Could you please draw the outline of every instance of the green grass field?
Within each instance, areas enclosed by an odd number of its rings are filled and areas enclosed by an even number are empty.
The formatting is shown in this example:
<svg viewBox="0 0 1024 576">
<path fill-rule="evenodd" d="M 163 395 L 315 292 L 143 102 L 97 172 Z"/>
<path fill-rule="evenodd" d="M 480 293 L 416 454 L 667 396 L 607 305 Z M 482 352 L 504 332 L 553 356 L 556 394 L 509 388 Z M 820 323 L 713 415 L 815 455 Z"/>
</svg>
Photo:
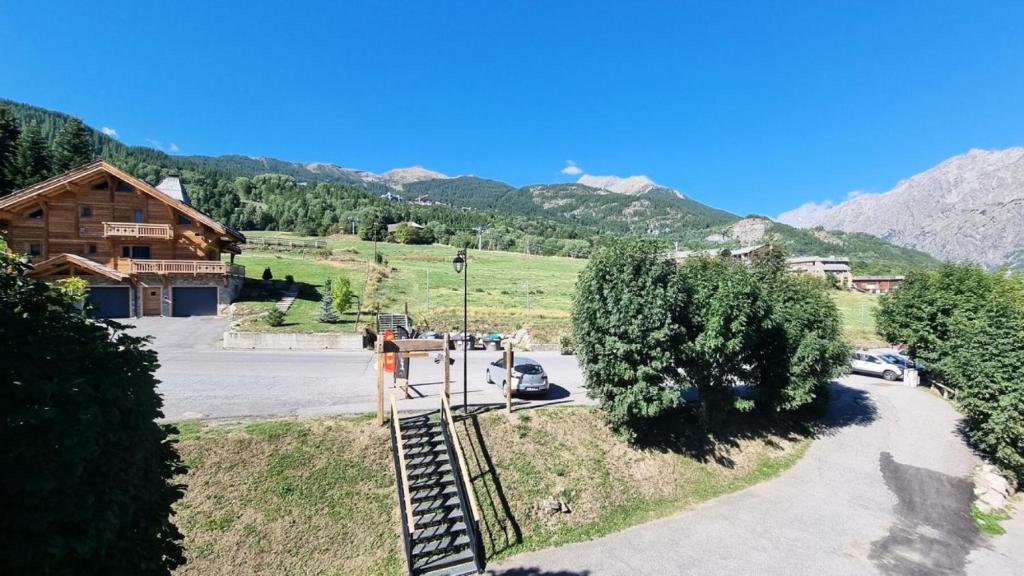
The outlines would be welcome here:
<svg viewBox="0 0 1024 576">
<path fill-rule="evenodd" d="M 559 335 L 568 331 L 569 315 L 576 279 L 587 260 L 471 250 L 469 266 L 469 310 L 471 331 L 497 331 L 509 333 L 521 326 L 529 328 L 536 342 L 556 342 Z M 259 279 L 265 267 L 270 267 L 276 279 L 291 273 L 297 281 L 308 285 L 287 316 L 285 326 L 272 328 L 255 319 L 243 323 L 245 329 L 275 331 L 350 331 L 356 328 L 354 312 L 345 316 L 342 324 L 326 325 L 315 321 L 320 286 L 326 278 L 343 276 L 349 278 L 355 292 L 364 296 L 364 313 L 370 310 L 368 305 L 374 297 L 365 288 L 374 257 L 374 243 L 361 241 L 352 235 L 326 238 L 328 252 L 318 255 L 314 253 L 258 251 L 247 247 L 235 262 L 245 265 L 248 278 Z M 384 311 L 402 311 L 407 303 L 413 319 L 436 330 L 446 331 L 461 326 L 463 276 L 454 271 L 451 261 L 456 251 L 448 246 L 412 246 L 379 242 L 375 249 L 387 262 L 387 277 L 382 279 L 376 294 Z M 875 311 L 878 296 L 852 292 L 834 291 L 833 296 L 842 314 L 845 334 L 852 344 L 859 346 L 884 344 L 875 333 Z M 291 237 L 285 232 L 246 232 L 248 236 Z M 251 310 L 266 310 L 271 302 L 250 302 Z M 370 321 L 370 315 L 363 314 L 364 323 Z"/>
</svg>

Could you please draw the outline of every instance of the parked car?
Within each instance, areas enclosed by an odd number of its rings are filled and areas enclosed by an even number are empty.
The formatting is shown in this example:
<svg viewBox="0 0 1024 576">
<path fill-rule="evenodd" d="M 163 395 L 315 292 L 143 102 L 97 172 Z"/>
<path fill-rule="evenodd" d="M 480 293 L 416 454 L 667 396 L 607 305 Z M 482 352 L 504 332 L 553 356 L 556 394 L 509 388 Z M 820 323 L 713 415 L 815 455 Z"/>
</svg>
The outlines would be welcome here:
<svg viewBox="0 0 1024 576">
<path fill-rule="evenodd" d="M 532 359 L 524 357 L 515 357 L 512 373 L 512 394 L 531 394 L 546 395 L 549 390 L 549 380 L 545 370 L 540 363 Z M 504 391 L 506 374 L 505 361 L 503 357 L 489 364 L 486 371 L 486 377 L 487 383 L 492 384 L 500 383 Z"/>
<path fill-rule="evenodd" d="M 895 381 L 903 378 L 905 365 L 900 363 L 896 359 L 888 357 L 893 353 L 880 354 L 866 351 L 859 351 L 853 354 L 851 361 L 851 372 L 883 377 L 886 381 Z"/>
</svg>

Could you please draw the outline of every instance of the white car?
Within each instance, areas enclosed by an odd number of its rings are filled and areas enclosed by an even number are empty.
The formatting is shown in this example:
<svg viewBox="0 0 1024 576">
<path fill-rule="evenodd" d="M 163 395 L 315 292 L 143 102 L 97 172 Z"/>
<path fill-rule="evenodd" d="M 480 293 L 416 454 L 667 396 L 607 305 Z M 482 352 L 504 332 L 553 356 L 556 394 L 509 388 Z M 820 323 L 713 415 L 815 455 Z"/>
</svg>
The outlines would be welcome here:
<svg viewBox="0 0 1024 576">
<path fill-rule="evenodd" d="M 888 381 L 895 381 L 903 378 L 904 374 L 904 366 L 894 356 L 889 353 L 880 353 L 864 351 L 859 351 L 853 354 L 851 361 L 851 372 L 879 376 Z"/>
<path fill-rule="evenodd" d="M 529 358 L 516 356 L 514 360 L 514 366 L 512 372 L 512 393 L 546 395 L 549 390 L 549 383 L 548 376 L 539 362 Z M 501 383 L 503 391 L 506 384 L 506 372 L 504 358 L 499 358 L 487 366 L 486 379 L 489 384 Z"/>
</svg>

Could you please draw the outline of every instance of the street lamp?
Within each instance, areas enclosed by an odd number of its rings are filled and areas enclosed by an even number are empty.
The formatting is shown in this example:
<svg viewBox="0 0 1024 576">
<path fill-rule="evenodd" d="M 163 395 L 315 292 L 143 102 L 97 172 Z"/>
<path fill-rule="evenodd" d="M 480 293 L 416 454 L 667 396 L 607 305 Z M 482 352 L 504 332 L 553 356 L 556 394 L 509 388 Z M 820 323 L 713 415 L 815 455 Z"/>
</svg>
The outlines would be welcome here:
<svg viewBox="0 0 1024 576">
<path fill-rule="evenodd" d="M 468 260 L 466 246 L 458 251 L 452 262 L 455 270 L 457 274 L 462 274 L 465 270 L 464 279 L 464 309 L 462 342 L 463 344 L 463 409 L 465 414 L 468 414 L 468 369 L 467 365 L 468 319 Z"/>
</svg>

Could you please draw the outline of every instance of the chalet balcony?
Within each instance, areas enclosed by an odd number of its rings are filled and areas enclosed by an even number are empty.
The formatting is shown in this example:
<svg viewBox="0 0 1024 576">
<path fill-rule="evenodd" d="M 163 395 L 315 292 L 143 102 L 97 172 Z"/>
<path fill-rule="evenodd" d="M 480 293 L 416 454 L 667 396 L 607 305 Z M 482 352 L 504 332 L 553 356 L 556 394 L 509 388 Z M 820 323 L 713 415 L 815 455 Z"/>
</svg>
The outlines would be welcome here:
<svg viewBox="0 0 1024 576">
<path fill-rule="evenodd" d="M 238 276 L 244 276 L 245 272 L 244 266 L 222 261 L 190 260 L 160 260 L 138 259 L 119 259 L 117 266 L 117 270 L 134 274 L 160 274 L 183 275 L 197 275 L 204 274 Z"/>
<path fill-rule="evenodd" d="M 150 239 L 171 240 L 174 235 L 174 230 L 172 226 L 164 224 L 127 223 L 119 222 L 103 222 L 103 236 L 107 238 Z"/>
</svg>

